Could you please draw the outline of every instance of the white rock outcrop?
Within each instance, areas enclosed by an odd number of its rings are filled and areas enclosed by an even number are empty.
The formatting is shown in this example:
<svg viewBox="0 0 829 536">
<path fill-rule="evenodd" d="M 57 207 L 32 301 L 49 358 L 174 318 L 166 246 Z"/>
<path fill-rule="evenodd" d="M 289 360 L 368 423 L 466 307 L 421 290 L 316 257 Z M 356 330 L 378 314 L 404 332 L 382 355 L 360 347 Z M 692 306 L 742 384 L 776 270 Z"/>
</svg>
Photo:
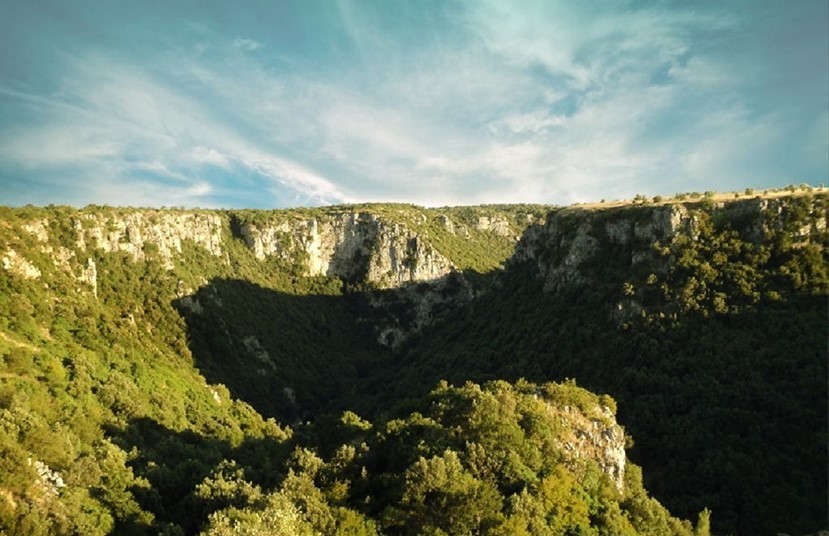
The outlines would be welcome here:
<svg viewBox="0 0 829 536">
<path fill-rule="evenodd" d="M 479 216 L 474 228 L 480 231 L 491 232 L 498 235 L 507 237 L 514 236 L 514 234 L 507 218 L 502 215 L 496 215 L 492 216 Z"/>
<path fill-rule="evenodd" d="M 30 465 L 33 465 L 38 476 L 38 482 L 47 494 L 54 496 L 59 495 L 61 489 L 67 486 L 66 485 L 60 473 L 50 468 L 44 463 L 38 460 L 32 460 L 31 457 L 28 461 Z"/>
<path fill-rule="evenodd" d="M 739 233 L 743 239 L 755 243 L 770 240 L 781 232 L 787 234 L 796 248 L 812 243 L 824 244 L 826 240 L 826 199 L 799 198 L 758 198 L 715 203 L 698 202 L 595 210 L 576 208 L 568 208 L 551 213 L 543 224 L 532 225 L 526 229 L 509 264 L 531 261 L 536 265 L 545 290 L 554 292 L 568 285 L 587 285 L 594 282 L 604 262 L 612 262 L 623 270 L 625 263 L 641 272 L 646 270 L 655 276 L 669 274 L 677 259 L 671 248 L 679 240 L 698 240 L 704 225 Z M 611 314 L 619 320 L 637 317 L 643 312 L 641 304 L 631 297 L 617 303 Z"/>
<path fill-rule="evenodd" d="M 91 257 L 87 259 L 86 267 L 82 268 L 78 277 L 79 281 L 80 281 L 91 287 L 93 293 L 97 298 L 97 265 Z"/>
<path fill-rule="evenodd" d="M 216 214 L 163 211 L 137 211 L 121 215 L 82 214 L 75 223 L 76 245 L 83 250 L 90 246 L 101 249 L 106 252 L 123 252 L 128 254 L 136 261 L 146 260 L 147 256 L 146 245 L 155 245 L 159 257 L 166 268 L 171 270 L 174 266 L 174 260 L 182 251 L 182 242 L 188 240 L 205 249 L 211 254 L 218 257 L 222 255 L 222 218 Z"/>
<path fill-rule="evenodd" d="M 41 277 L 41 270 L 13 249 L 8 249 L 3 255 L 0 263 L 7 272 L 21 277 L 25 279 L 37 279 Z"/>
<path fill-rule="evenodd" d="M 564 462 L 575 469 L 586 460 L 594 460 L 603 473 L 611 480 L 618 491 L 623 491 L 626 460 L 624 430 L 617 422 L 611 409 L 604 406 L 597 406 L 588 414 L 571 406 L 556 407 L 548 406 L 549 410 L 558 415 L 563 431 L 557 442 L 564 456 Z"/>
<path fill-rule="evenodd" d="M 47 242 L 49 237 L 47 228 L 48 226 L 48 220 L 42 219 L 44 220 L 37 220 L 29 222 L 23 225 L 23 229 L 32 235 L 40 243 Z"/>
<path fill-rule="evenodd" d="M 414 233 L 401 224 L 384 222 L 376 215 L 365 213 L 344 213 L 327 217 L 277 222 L 266 224 L 242 223 L 239 228 L 242 238 L 260 260 L 272 256 L 277 256 L 287 262 L 302 262 L 307 274 L 312 276 L 323 275 L 338 277 L 347 280 L 368 281 L 381 288 L 394 288 L 406 283 L 434 280 L 446 275 L 454 269 L 452 263 Z"/>
</svg>

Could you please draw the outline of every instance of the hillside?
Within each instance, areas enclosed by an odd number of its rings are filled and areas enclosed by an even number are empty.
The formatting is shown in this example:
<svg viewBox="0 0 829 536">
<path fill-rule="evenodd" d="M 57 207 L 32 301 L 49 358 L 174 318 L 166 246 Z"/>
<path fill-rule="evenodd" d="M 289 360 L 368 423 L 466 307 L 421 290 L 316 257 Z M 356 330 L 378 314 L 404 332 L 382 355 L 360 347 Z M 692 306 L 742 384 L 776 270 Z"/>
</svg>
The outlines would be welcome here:
<svg viewBox="0 0 829 536">
<path fill-rule="evenodd" d="M 427 209 L 406 205 L 369 205 L 271 211 L 232 211 L 49 207 L 0 210 L 0 529 L 10 533 L 262 533 L 440 533 L 544 534 L 548 533 L 691 534 L 691 524 L 677 520 L 645 492 L 642 483 L 680 517 L 697 520 L 697 533 L 705 533 L 710 507 L 715 530 L 744 534 L 805 533 L 825 528 L 827 387 L 825 306 L 829 289 L 826 258 L 826 193 L 697 200 L 588 207 L 495 206 Z"/>
<path fill-rule="evenodd" d="M 827 379 L 826 311 L 829 288 L 826 252 L 827 195 L 776 199 L 757 199 L 719 204 L 705 202 L 602 209 L 564 209 L 551 214 L 546 223 L 529 229 L 498 286 L 416 341 L 376 385 L 380 401 L 422 391 L 437 378 L 459 380 L 575 378 L 588 389 L 612 394 L 619 403 L 621 420 L 637 440 L 630 457 L 645 467 L 645 484 L 674 512 L 687 516 L 707 505 L 714 513 L 715 529 L 743 534 L 808 532 L 826 524 Z"/>
</svg>

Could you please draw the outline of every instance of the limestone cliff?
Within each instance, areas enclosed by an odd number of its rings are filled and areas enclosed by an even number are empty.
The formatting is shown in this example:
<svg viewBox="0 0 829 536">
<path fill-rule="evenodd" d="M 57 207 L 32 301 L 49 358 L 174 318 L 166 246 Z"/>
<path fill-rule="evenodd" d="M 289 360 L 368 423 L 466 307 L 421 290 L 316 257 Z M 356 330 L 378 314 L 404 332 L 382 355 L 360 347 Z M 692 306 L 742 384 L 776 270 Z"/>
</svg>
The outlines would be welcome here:
<svg viewBox="0 0 829 536">
<path fill-rule="evenodd" d="M 368 302 L 379 314 L 374 320 L 378 342 L 395 349 L 412 335 L 427 327 L 439 312 L 459 306 L 471 299 L 471 290 L 454 263 L 441 254 L 424 236 L 402 223 L 388 220 L 372 213 L 348 211 L 305 218 L 294 216 L 286 220 L 262 223 L 240 222 L 237 231 L 259 260 L 275 257 L 301 267 L 306 275 L 335 277 L 348 282 L 368 284 L 373 288 Z M 502 230 L 507 221 L 502 219 L 498 228 Z"/>
<path fill-rule="evenodd" d="M 659 274 L 667 273 L 677 260 L 670 247 L 679 242 L 696 241 L 699 237 L 701 225 L 727 227 L 752 243 L 770 241 L 776 236 L 784 236 L 800 244 L 821 243 L 826 240 L 826 206 L 829 195 L 823 193 L 813 196 L 765 198 L 760 197 L 726 202 L 708 202 L 676 203 L 603 209 L 568 208 L 551 212 L 545 222 L 528 227 L 516 248 L 511 264 L 530 261 L 536 265 L 547 291 L 555 291 L 570 284 L 583 285 L 595 282 L 591 276 L 598 258 L 610 255 L 613 261 L 625 263 L 629 272 L 644 271 Z"/>
<path fill-rule="evenodd" d="M 455 270 L 455 265 L 415 231 L 399 223 L 383 220 L 376 215 L 364 212 L 343 212 L 335 215 L 313 218 L 293 217 L 286 221 L 261 224 L 243 222 L 238 226 L 241 237 L 259 261 L 272 256 L 302 264 L 299 271 L 309 276 L 331 276 L 354 282 L 369 282 L 379 288 L 395 288 L 407 283 L 437 280 Z M 139 263 L 155 257 L 170 271 L 182 260 L 182 243 L 189 242 L 216 257 L 222 257 L 230 234 L 227 230 L 227 213 L 201 211 L 197 212 L 144 210 L 112 211 L 81 211 L 72 215 L 69 222 L 45 218 L 27 222 L 21 226 L 25 233 L 19 239 L 41 244 L 41 251 L 52 256 L 57 266 L 70 270 L 71 259 L 96 249 L 105 253 L 123 252 Z M 2 255 L 2 264 L 5 271 L 30 279 L 40 277 L 40 269 L 13 248 L 7 248 Z M 94 287 L 95 269 L 93 260 L 89 259 L 79 264 L 78 279 Z M 71 242 L 51 236 L 62 225 L 70 225 Z"/>
<path fill-rule="evenodd" d="M 308 219 L 295 218 L 289 221 L 261 224 L 245 222 L 239 225 L 240 234 L 259 260 L 272 256 L 278 256 L 284 260 L 297 259 L 304 264 L 307 274 L 312 276 L 323 275 L 338 277 L 350 281 L 364 281 L 372 283 L 381 288 L 395 288 L 407 283 L 435 280 L 448 274 L 456 267 L 415 232 L 398 223 L 385 221 L 373 214 L 364 212 L 347 212 Z"/>
<path fill-rule="evenodd" d="M 2 255 L 2 266 L 8 273 L 16 275 L 25 279 L 38 279 L 41 275 L 41 271 L 30 262 L 19 254 L 13 249 L 9 249 Z"/>
<path fill-rule="evenodd" d="M 614 413 L 609 407 L 601 405 L 593 407 L 588 411 L 567 405 L 561 406 L 548 405 L 549 412 L 558 419 L 562 432 L 557 442 L 563 453 L 564 462 L 576 471 L 580 465 L 587 461 L 594 461 L 602 472 L 609 478 L 619 492 L 623 492 L 625 467 L 626 462 L 624 429 L 617 423 Z"/>
<path fill-rule="evenodd" d="M 374 289 L 369 304 L 382 313 L 376 321 L 378 341 L 393 347 L 428 326 L 437 315 L 471 300 L 475 294 L 462 274 L 491 250 L 510 246 L 523 230 L 510 262 L 533 262 L 548 291 L 596 282 L 596 266 L 605 256 L 610 263 L 623 264 L 626 271 L 651 273 L 656 277 L 670 273 L 678 258 L 672 246 L 683 240 L 697 241 L 701 226 L 725 223 L 738 227 L 741 238 L 758 243 L 782 233 L 801 243 L 821 241 L 826 236 L 825 192 L 812 196 L 761 197 L 723 202 L 701 201 L 591 209 L 575 207 L 553 210 L 542 223 L 534 223 L 539 208 L 521 210 L 468 208 L 428 210 L 410 206 L 340 207 L 318 210 L 256 211 L 201 211 L 93 208 L 56 214 L 43 210 L 22 222 L 18 236 L 0 249 L 0 267 L 11 276 L 38 280 L 50 264 L 73 276 L 82 289 L 97 293 L 99 273 L 93 253 L 123 253 L 136 262 L 156 260 L 168 271 L 188 263 L 183 246 L 188 243 L 229 267 L 233 241 L 240 241 L 259 263 L 275 258 L 301 275 L 332 277 Z M 621 316 L 635 315 L 641 308 L 634 291 L 616 304 Z M 25 244 L 33 242 L 43 255 L 34 259 Z M 198 272 L 199 266 L 191 266 L 190 273 Z M 191 280 L 188 289 L 200 284 Z"/>
<path fill-rule="evenodd" d="M 375 319 L 377 338 L 383 345 L 395 347 L 430 324 L 435 317 L 469 301 L 474 293 L 462 273 L 469 269 L 481 273 L 503 264 L 525 226 L 542 213 L 538 207 L 474 207 L 427 209 L 406 205 L 365 205 L 292 210 L 256 211 L 164 210 L 97 207 L 76 210 L 63 207 L 21 210 L 15 219 L 18 223 L 6 233 L 8 244 L 0 244 L 0 268 L 13 277 L 36 279 L 55 268 L 73 278 L 79 290 L 98 294 L 99 278 L 107 275 L 99 269 L 100 255 L 122 254 L 134 262 L 158 262 L 166 270 L 187 277 L 175 294 L 182 304 L 198 311 L 199 303 L 185 297 L 218 273 L 231 277 L 236 267 L 244 265 L 255 271 L 259 262 L 264 270 L 283 270 L 295 276 L 331 277 L 371 292 L 368 302 L 378 313 Z"/>
<path fill-rule="evenodd" d="M 41 252 L 51 257 L 54 265 L 75 273 L 79 280 L 94 287 L 94 270 L 87 260 L 93 251 L 125 253 L 135 262 L 157 260 L 169 271 L 185 261 L 184 243 L 189 243 L 227 264 L 231 240 L 241 240 L 257 260 L 278 259 L 291 266 L 293 272 L 301 275 L 335 277 L 351 283 L 367 283 L 374 288 L 393 289 L 409 284 L 441 280 L 451 273 L 468 269 L 479 271 L 494 269 L 507 258 L 521 233 L 542 211 L 539 207 L 474 207 L 427 209 L 406 205 L 367 205 L 359 207 L 338 207 L 269 211 L 169 210 L 94 207 L 78 210 L 61 207 L 54 209 L 26 209 L 19 217 L 19 232 L 0 253 L 5 271 L 35 280 L 43 267 L 10 244 L 15 241 L 38 244 Z"/>
<path fill-rule="evenodd" d="M 136 261 L 144 261 L 147 257 L 147 246 L 154 246 L 162 263 L 169 269 L 173 268 L 175 258 L 182 254 L 182 242 L 191 241 L 215 256 L 222 256 L 222 236 L 223 220 L 218 214 L 145 210 L 147 211 L 132 211 L 122 215 L 101 213 L 81 213 L 73 222 L 75 233 L 75 245 L 84 251 L 91 246 L 107 252 L 120 251 L 128 254 Z"/>
</svg>

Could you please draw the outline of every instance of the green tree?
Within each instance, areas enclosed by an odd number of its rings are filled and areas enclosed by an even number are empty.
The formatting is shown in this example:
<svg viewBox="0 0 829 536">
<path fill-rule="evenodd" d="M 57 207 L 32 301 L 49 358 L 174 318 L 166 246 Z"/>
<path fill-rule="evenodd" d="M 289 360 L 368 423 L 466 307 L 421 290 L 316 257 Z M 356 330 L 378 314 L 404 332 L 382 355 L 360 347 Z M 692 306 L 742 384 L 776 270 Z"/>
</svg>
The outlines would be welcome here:
<svg viewBox="0 0 829 536">
<path fill-rule="evenodd" d="M 504 522 L 501 513 L 501 497 L 492 482 L 478 480 L 463 468 L 457 453 L 448 449 L 443 455 L 426 459 L 422 457 L 406 472 L 404 493 L 399 507 L 394 508 L 387 514 L 393 525 L 409 534 L 437 533 L 454 534 L 478 534 L 497 526 Z"/>
</svg>

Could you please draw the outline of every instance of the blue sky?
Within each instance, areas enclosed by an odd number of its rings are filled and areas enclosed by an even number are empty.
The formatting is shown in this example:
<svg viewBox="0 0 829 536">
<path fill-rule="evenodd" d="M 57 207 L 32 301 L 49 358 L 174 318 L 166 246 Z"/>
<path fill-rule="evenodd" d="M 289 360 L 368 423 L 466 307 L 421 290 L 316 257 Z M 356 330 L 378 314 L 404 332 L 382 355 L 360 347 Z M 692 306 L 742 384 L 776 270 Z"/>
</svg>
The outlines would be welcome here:
<svg viewBox="0 0 829 536">
<path fill-rule="evenodd" d="M 266 208 L 371 201 L 395 201 L 434 205 L 518 202 L 567 203 L 689 191 L 724 190 L 826 182 L 829 171 L 829 4 L 824 0 L 575 1 L 325 0 L 261 2 L 129 0 L 83 1 L 0 0 L 0 204 L 90 204 Z"/>
</svg>

